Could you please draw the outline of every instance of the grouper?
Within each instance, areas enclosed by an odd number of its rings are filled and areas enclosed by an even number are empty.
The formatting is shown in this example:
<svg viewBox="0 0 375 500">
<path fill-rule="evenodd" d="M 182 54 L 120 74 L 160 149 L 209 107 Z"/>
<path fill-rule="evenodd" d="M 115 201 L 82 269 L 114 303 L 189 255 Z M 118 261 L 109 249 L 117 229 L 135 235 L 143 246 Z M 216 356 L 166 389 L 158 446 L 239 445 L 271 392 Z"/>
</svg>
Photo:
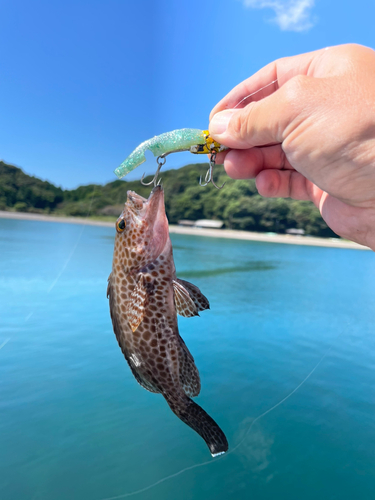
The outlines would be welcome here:
<svg viewBox="0 0 375 500">
<path fill-rule="evenodd" d="M 119 345 L 135 378 L 141 386 L 151 392 L 162 394 L 172 411 L 203 438 L 213 457 L 225 453 L 228 448 L 228 442 L 223 432 L 214 420 L 198 405 L 191 399 L 199 394 L 201 386 L 199 373 L 192 356 L 178 331 L 177 313 L 185 317 L 197 316 L 199 312 L 209 308 L 209 302 L 196 286 L 186 281 L 177 278 L 164 203 L 164 194 L 162 186 L 155 186 L 147 200 L 132 191 L 128 191 L 124 209 L 117 221 L 112 271 L 109 277 L 107 294 L 109 298 L 110 312 L 114 331 Z"/>
</svg>

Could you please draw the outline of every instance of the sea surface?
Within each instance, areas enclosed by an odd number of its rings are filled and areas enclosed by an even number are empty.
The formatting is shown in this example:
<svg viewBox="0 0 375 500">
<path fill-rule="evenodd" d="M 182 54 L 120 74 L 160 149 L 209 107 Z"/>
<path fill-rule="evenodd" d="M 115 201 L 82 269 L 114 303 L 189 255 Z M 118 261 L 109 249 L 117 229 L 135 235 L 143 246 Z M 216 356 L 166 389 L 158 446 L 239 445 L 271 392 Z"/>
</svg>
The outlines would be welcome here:
<svg viewBox="0 0 375 500">
<path fill-rule="evenodd" d="M 143 390 L 132 376 L 113 335 L 106 296 L 106 281 L 111 269 L 114 232 L 112 228 L 0 219 L 0 500 L 99 500 L 130 497 L 141 500 L 268 499 L 305 500 L 374 500 L 375 492 L 375 254 L 369 251 L 287 245 L 172 235 L 178 276 L 199 286 L 212 305 L 199 318 L 179 319 L 180 331 L 195 359 L 202 378 L 202 390 L 197 402 L 217 421 L 227 435 L 232 452 L 213 460 L 203 440 L 172 413 L 162 397 Z"/>
</svg>

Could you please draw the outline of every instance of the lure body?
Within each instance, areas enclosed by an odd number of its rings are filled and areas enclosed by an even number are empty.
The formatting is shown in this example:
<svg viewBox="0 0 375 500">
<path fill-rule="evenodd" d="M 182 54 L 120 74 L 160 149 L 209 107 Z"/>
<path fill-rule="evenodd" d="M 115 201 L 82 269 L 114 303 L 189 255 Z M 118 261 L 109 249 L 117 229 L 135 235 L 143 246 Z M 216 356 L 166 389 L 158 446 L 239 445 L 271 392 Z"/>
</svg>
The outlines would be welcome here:
<svg viewBox="0 0 375 500">
<path fill-rule="evenodd" d="M 198 371 L 193 358 L 179 334 L 177 322 L 177 313 L 186 317 L 197 316 L 199 312 L 209 308 L 209 303 L 197 287 L 176 277 L 172 247 L 164 205 L 164 194 L 161 186 L 155 186 L 148 200 L 128 190 L 128 198 L 123 211 L 116 224 L 116 233 L 112 272 L 109 278 L 108 291 L 113 328 L 120 347 L 137 381 L 147 390 L 162 394 L 172 411 L 185 423 L 197 432 L 206 442 L 213 456 L 224 453 L 228 448 L 226 437 L 214 420 L 190 398 L 198 395 L 200 391 L 200 380 Z"/>
<path fill-rule="evenodd" d="M 210 137 L 209 132 L 198 129 L 184 128 L 161 134 L 141 143 L 115 171 L 118 178 L 122 178 L 141 164 L 146 161 L 145 155 L 145 151 L 149 150 L 153 153 L 155 157 L 164 156 L 174 152 L 189 151 L 195 154 L 207 154 L 211 152 L 219 152 L 228 148 L 219 144 Z"/>
</svg>

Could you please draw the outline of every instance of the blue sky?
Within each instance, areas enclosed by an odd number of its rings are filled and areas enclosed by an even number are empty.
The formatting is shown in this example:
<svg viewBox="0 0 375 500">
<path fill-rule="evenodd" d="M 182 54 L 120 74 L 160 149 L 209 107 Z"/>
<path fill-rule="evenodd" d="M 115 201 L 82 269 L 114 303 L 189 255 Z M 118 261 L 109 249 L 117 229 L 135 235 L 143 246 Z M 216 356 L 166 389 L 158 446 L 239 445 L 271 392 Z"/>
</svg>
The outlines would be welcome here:
<svg viewBox="0 0 375 500">
<path fill-rule="evenodd" d="M 73 188 L 81 184 L 104 183 L 115 179 L 113 171 L 139 143 L 155 135 L 178 128 L 207 128 L 209 111 L 232 87 L 274 59 L 341 43 L 356 42 L 375 48 L 375 2 L 368 0 L 347 1 L 343 0 L 189 0 L 185 2 L 174 0 L 101 1 L 1 0 L 0 5 L 1 31 L 0 58 L 0 158 L 21 168 L 26 172 L 66 188 Z M 170 169 L 202 159 L 187 153 L 169 156 L 167 164 Z M 131 174 L 133 179 L 155 170 L 155 161 L 151 154 L 148 161 Z"/>
</svg>

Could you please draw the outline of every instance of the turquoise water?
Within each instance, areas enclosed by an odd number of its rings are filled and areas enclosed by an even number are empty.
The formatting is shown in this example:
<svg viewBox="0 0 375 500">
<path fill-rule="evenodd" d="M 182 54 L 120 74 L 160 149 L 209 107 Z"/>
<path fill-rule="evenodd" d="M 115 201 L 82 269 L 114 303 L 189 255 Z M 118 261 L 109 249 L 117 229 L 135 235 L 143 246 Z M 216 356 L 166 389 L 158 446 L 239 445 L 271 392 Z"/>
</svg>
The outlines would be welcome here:
<svg viewBox="0 0 375 500">
<path fill-rule="evenodd" d="M 146 392 L 135 382 L 120 352 L 111 328 L 105 291 L 112 258 L 113 232 L 111 228 L 0 219 L 0 373 L 0 500 L 100 500 L 137 491 L 187 467 L 205 462 L 209 464 L 187 471 L 133 497 L 141 500 L 260 499 L 374 499 L 375 482 L 375 256 L 372 252 L 246 242 L 173 235 L 177 275 L 198 285 L 211 301 L 211 310 L 202 313 L 200 318 L 180 319 L 180 331 L 194 356 L 202 378 L 202 391 L 197 400 L 222 426 L 232 449 L 243 439 L 242 443 L 233 453 L 213 461 L 203 440 L 174 416 L 161 396 Z M 256 421 L 246 435 L 252 421 L 289 395 L 287 400 Z M 310 377 L 293 392 L 316 366 Z"/>
</svg>

